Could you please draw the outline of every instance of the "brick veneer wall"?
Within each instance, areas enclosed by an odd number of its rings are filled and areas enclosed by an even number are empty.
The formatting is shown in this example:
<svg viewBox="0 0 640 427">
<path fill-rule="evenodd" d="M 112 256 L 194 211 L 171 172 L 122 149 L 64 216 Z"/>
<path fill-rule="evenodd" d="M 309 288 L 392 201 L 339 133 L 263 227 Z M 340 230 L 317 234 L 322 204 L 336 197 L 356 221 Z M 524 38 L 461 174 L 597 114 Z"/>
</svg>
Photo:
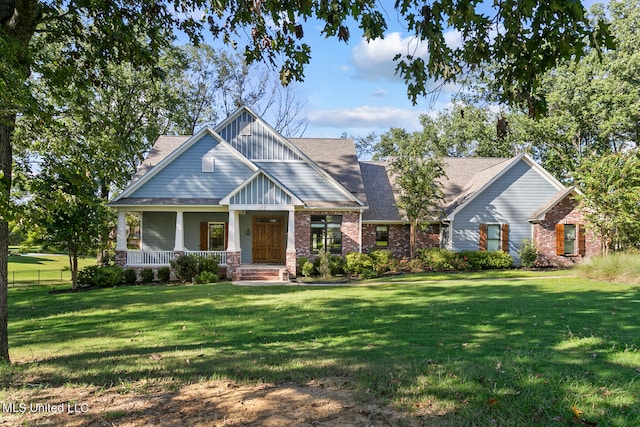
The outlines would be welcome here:
<svg viewBox="0 0 640 427">
<path fill-rule="evenodd" d="M 540 256 L 538 261 L 543 265 L 567 267 L 577 262 L 582 261 L 583 257 L 578 255 L 564 256 L 560 256 L 556 254 L 556 224 L 585 224 L 585 220 L 582 214 L 577 208 L 578 203 L 572 196 L 568 196 L 548 212 L 541 223 L 533 225 L 533 239 Z M 585 241 L 585 257 L 595 256 L 601 254 L 601 244 L 600 239 L 591 232 L 587 230 Z"/>
<path fill-rule="evenodd" d="M 360 216 L 359 212 L 346 212 L 324 211 L 320 212 L 298 211 L 295 214 L 295 226 L 296 248 L 297 256 L 311 257 L 311 215 L 342 215 L 342 221 L 341 229 L 342 237 L 342 256 L 350 252 L 355 252 L 359 251 L 360 245 Z"/>
<path fill-rule="evenodd" d="M 405 258 L 409 256 L 410 248 L 410 226 L 407 224 L 388 224 L 389 241 L 389 245 L 386 249 L 390 250 L 396 258 Z M 440 243 L 439 225 L 432 225 L 424 229 L 418 229 L 416 245 L 418 249 L 427 248 L 439 247 Z M 363 224 L 363 252 L 367 253 L 377 249 L 385 249 L 380 247 L 376 246 L 376 226 L 386 224 Z"/>
</svg>

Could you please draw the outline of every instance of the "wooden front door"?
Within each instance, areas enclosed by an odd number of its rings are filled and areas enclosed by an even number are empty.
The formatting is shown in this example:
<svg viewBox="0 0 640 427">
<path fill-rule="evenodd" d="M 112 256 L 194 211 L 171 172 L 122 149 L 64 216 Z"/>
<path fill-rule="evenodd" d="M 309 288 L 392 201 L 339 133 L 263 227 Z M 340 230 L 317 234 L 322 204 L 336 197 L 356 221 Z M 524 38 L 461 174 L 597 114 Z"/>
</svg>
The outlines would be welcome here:
<svg viewBox="0 0 640 427">
<path fill-rule="evenodd" d="M 284 216 L 257 216 L 253 218 L 253 228 L 252 249 L 253 263 L 260 264 L 284 264 L 285 260 L 284 241 Z"/>
</svg>

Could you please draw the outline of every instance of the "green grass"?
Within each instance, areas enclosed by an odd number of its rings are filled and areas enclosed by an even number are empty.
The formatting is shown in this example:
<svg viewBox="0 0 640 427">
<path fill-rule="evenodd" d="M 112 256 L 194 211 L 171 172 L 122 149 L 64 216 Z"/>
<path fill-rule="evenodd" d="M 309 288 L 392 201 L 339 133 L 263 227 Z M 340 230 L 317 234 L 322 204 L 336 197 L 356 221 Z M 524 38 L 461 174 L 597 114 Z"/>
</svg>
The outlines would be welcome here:
<svg viewBox="0 0 640 427">
<path fill-rule="evenodd" d="M 32 255 L 9 256 L 8 271 L 9 285 L 42 284 L 67 284 L 71 281 L 68 256 L 64 255 L 44 254 L 30 254 Z M 95 265 L 95 257 L 79 258 L 79 268 L 89 265 Z"/>
<path fill-rule="evenodd" d="M 267 381 L 305 383 L 314 378 L 342 377 L 361 400 L 379 399 L 423 418 L 427 426 L 486 426 L 574 425 L 640 426 L 640 293 L 637 287 L 531 273 L 514 280 L 506 273 L 423 275 L 371 281 L 352 287 L 238 287 L 228 284 L 190 286 L 120 287 L 73 294 L 48 294 L 49 286 L 10 288 L 10 342 L 13 365 L 0 367 L 0 379 L 6 396 L 19 387 L 31 386 L 84 385 L 137 387 L 141 384 L 159 384 L 168 387 L 209 378 L 251 382 Z M 583 411 L 584 423 L 572 419 L 573 405 Z"/>
</svg>

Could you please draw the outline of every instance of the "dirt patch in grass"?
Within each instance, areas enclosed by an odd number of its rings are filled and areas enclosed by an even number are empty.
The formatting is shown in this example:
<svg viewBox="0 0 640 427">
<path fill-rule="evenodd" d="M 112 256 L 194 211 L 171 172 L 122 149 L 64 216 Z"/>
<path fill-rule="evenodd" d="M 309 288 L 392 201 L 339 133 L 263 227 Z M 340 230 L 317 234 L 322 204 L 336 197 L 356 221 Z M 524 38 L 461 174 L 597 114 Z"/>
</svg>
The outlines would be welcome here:
<svg viewBox="0 0 640 427">
<path fill-rule="evenodd" d="M 135 427 L 140 426 L 266 426 L 423 426 L 421 417 L 409 417 L 391 408 L 375 403 L 357 403 L 351 391 L 345 388 L 346 381 L 334 378 L 313 381 L 302 386 L 290 384 L 260 384 L 252 386 L 226 381 L 208 381 L 183 386 L 174 391 L 167 391 L 165 387 L 146 387 L 142 390 L 129 390 L 118 387 L 99 389 L 92 387 L 60 387 L 29 390 L 24 389 L 12 394 L 9 401 L 5 400 L 0 425 L 109 426 Z"/>
</svg>

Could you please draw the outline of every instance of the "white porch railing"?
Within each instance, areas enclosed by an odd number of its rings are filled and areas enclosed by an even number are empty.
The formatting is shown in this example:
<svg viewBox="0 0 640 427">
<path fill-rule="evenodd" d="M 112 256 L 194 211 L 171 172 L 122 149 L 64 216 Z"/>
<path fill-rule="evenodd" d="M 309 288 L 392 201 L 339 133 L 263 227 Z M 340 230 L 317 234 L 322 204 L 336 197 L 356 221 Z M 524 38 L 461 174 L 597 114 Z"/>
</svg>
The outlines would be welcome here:
<svg viewBox="0 0 640 427">
<path fill-rule="evenodd" d="M 126 262 L 128 266 L 168 266 L 175 257 L 175 251 L 127 251 L 127 260 Z M 226 265 L 226 251 L 186 251 L 185 254 L 195 255 L 210 258 L 216 256 L 219 260 L 219 264 Z"/>
<path fill-rule="evenodd" d="M 220 266 L 221 265 L 226 265 L 226 251 L 186 251 L 185 253 L 187 254 L 205 257 L 206 258 L 218 257 Z"/>
<path fill-rule="evenodd" d="M 127 265 L 133 266 L 142 265 L 169 265 L 170 261 L 174 259 L 174 251 L 127 251 Z"/>
</svg>

